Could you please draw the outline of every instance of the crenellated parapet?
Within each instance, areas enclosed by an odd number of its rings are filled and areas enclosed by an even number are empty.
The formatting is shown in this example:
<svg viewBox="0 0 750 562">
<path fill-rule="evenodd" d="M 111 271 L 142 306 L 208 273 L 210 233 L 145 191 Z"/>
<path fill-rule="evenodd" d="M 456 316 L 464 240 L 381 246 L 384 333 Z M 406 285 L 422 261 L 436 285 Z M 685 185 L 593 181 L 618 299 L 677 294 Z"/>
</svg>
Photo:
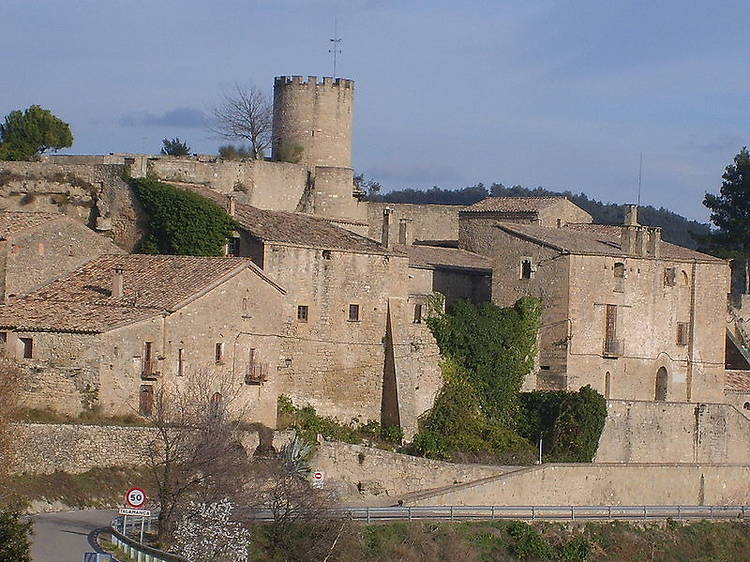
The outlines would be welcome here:
<svg viewBox="0 0 750 562">
<path fill-rule="evenodd" d="M 294 76 L 279 76 L 274 79 L 274 87 L 281 86 L 291 85 L 300 86 L 323 86 L 336 87 L 350 89 L 354 89 L 354 81 L 350 79 L 327 77 L 292 75 Z"/>
</svg>

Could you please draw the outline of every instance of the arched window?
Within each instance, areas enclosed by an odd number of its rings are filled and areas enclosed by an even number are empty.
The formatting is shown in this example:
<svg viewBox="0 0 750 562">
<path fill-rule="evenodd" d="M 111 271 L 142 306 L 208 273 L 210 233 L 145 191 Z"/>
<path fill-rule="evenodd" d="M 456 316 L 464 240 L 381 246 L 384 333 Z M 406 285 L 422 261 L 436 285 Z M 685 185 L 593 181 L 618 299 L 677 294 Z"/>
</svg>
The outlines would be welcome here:
<svg viewBox="0 0 750 562">
<path fill-rule="evenodd" d="M 534 270 L 531 258 L 524 258 L 521 260 L 520 279 L 531 279 L 533 275 Z"/>
<path fill-rule="evenodd" d="M 215 418 L 220 418 L 223 414 L 224 405 L 223 404 L 223 398 L 220 392 L 215 392 L 211 397 L 209 403 L 209 416 Z"/>
<path fill-rule="evenodd" d="M 668 392 L 668 375 L 667 371 L 665 367 L 661 367 L 657 372 L 656 376 L 655 387 L 655 401 L 666 401 Z"/>
</svg>

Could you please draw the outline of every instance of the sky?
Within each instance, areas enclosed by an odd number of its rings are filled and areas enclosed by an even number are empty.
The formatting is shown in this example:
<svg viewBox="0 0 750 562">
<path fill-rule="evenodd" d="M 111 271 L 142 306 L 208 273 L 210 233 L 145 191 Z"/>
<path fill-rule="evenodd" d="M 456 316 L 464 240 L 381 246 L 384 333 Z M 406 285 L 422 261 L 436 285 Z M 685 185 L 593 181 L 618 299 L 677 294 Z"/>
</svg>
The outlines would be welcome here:
<svg viewBox="0 0 750 562">
<path fill-rule="evenodd" d="M 0 116 L 38 103 L 71 124 L 76 143 L 64 153 L 158 152 L 164 137 L 185 139 L 194 152 L 215 153 L 222 141 L 212 136 L 205 123 L 222 92 L 236 83 L 253 84 L 271 94 L 274 75 L 332 75 L 331 41 L 336 17 L 341 40 L 337 75 L 356 80 L 354 167 L 389 189 L 469 186 L 481 182 L 583 192 L 602 201 L 636 202 L 640 156 L 643 152 L 642 203 L 665 207 L 695 220 L 709 220 L 701 201 L 706 191 L 718 192 L 724 168 L 750 137 L 747 5 L 743 1 L 609 0 L 544 1 L 232 0 L 0 0 Z"/>
</svg>

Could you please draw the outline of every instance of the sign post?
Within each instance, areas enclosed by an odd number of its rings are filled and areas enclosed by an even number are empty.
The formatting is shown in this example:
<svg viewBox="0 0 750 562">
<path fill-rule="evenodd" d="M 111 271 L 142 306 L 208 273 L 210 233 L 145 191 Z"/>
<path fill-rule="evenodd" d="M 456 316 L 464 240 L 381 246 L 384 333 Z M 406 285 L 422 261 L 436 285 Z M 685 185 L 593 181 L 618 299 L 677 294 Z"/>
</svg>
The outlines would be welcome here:
<svg viewBox="0 0 750 562">
<path fill-rule="evenodd" d="M 313 488 L 320 489 L 324 487 L 324 473 L 321 471 L 314 471 L 312 474 L 312 484 Z"/>
<path fill-rule="evenodd" d="M 125 495 L 125 501 L 128 507 L 119 509 L 119 514 L 123 516 L 123 535 L 126 535 L 127 516 L 138 516 L 141 518 L 140 533 L 140 542 L 143 543 L 144 530 L 145 526 L 145 518 L 152 516 L 149 510 L 142 509 L 148 500 L 147 494 L 143 489 L 135 487 L 127 491 Z"/>
</svg>

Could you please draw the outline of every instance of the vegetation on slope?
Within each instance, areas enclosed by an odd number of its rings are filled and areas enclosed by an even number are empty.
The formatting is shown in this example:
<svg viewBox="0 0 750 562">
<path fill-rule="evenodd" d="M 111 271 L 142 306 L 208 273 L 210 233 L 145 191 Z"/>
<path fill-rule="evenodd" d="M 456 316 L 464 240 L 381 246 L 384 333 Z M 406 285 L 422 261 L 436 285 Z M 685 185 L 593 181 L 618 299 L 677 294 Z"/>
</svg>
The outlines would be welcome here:
<svg viewBox="0 0 750 562">
<path fill-rule="evenodd" d="M 211 201 L 197 194 L 148 178 L 127 178 L 137 198 L 143 207 L 148 218 L 148 234 L 141 243 L 140 252 L 150 254 L 188 255 L 197 256 L 222 256 L 228 239 L 239 226 L 226 211 Z"/>
<path fill-rule="evenodd" d="M 437 561 L 488 562 L 494 561 L 613 562 L 636 562 L 649 561 L 672 562 L 725 562 L 747 560 L 750 549 L 750 528 L 744 522 L 702 522 L 683 524 L 674 522 L 641 524 L 620 522 L 571 525 L 552 523 L 529 524 L 516 521 L 449 523 L 425 522 L 343 526 L 340 535 L 333 537 L 319 532 L 314 522 L 289 529 L 296 539 L 289 542 L 293 547 L 282 553 L 267 540 L 262 526 L 255 526 L 250 559 L 259 562 L 284 560 L 297 561 L 310 560 L 305 544 L 329 544 L 338 539 L 327 560 L 354 562 L 433 562 Z"/>
<path fill-rule="evenodd" d="M 441 204 L 456 205 L 469 205 L 491 196 L 539 197 L 544 196 L 564 196 L 591 214 L 595 223 L 606 224 L 622 224 L 625 216 L 626 204 L 606 203 L 593 199 L 582 193 L 574 193 L 570 191 L 553 191 L 539 187 L 532 189 L 519 186 L 507 187 L 500 183 L 494 183 L 488 188 L 480 183 L 475 186 L 452 190 L 435 187 L 427 190 L 404 189 L 392 191 L 386 194 L 370 193 L 369 199 L 397 203 Z M 694 236 L 700 237 L 708 235 L 710 230 L 708 225 L 685 218 L 663 207 L 643 206 L 639 210 L 639 222 L 645 225 L 662 227 L 664 240 L 683 246 L 696 249 L 699 245 Z"/>
</svg>

